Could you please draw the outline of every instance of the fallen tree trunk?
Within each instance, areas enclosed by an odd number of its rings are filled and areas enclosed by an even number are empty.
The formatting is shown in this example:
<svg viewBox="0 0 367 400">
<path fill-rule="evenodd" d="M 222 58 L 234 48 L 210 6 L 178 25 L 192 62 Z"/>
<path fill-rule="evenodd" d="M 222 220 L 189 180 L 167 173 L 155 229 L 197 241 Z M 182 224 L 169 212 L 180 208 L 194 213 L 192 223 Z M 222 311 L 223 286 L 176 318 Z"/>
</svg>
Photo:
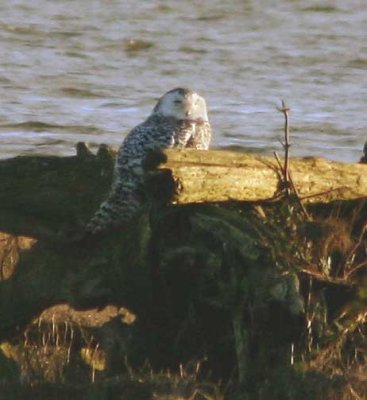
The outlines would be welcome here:
<svg viewBox="0 0 367 400">
<path fill-rule="evenodd" d="M 104 199 L 110 187 L 114 160 L 113 155 L 106 152 L 99 151 L 97 155 L 88 154 L 84 155 L 79 154 L 72 157 L 18 157 L 0 161 L 0 231 L 41 238 L 53 238 L 57 240 L 83 228 L 90 217 Z"/>
<path fill-rule="evenodd" d="M 214 151 L 168 150 L 161 153 L 152 153 L 146 161 L 145 167 L 147 171 L 147 191 L 149 196 L 159 202 L 172 202 L 177 204 L 236 201 L 261 201 L 273 199 L 279 192 L 281 180 L 281 172 L 275 158 L 227 151 Z M 367 197 L 367 165 L 361 164 L 346 164 L 319 158 L 308 157 L 300 159 L 291 159 L 290 170 L 294 184 L 304 201 L 310 203 L 326 203 L 336 200 L 352 200 Z"/>
<path fill-rule="evenodd" d="M 71 157 L 18 157 L 13 159 L 0 161 L 0 230 L 21 235 L 58 240 L 83 229 L 86 223 L 104 199 L 110 187 L 114 160 L 112 154 L 100 153 L 96 156 L 90 154 Z M 236 201 L 262 201 L 272 199 L 278 193 L 281 180 L 281 174 L 274 158 L 226 151 L 215 151 L 169 150 L 162 153 L 153 153 L 145 160 L 145 167 L 147 171 L 146 190 L 148 196 L 160 202 L 179 204 Z M 290 160 L 290 170 L 295 184 L 301 197 L 327 192 L 323 195 L 307 198 L 303 201 L 325 203 L 335 200 L 350 200 L 367 197 L 367 164 L 344 164 L 323 159 L 305 158 Z"/>
</svg>

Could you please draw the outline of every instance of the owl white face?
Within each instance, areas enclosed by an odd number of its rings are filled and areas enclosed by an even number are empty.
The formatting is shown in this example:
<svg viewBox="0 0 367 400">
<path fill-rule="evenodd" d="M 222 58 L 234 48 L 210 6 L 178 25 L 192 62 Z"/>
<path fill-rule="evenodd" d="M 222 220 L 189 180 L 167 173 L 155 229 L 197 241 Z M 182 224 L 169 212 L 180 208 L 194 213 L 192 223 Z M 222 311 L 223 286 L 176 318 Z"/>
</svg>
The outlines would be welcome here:
<svg viewBox="0 0 367 400">
<path fill-rule="evenodd" d="M 166 117 L 172 117 L 179 120 L 197 120 L 208 121 L 207 109 L 205 100 L 195 92 L 189 89 L 178 88 L 170 91 L 162 96 L 155 107 L 153 112 L 158 113 Z"/>
</svg>

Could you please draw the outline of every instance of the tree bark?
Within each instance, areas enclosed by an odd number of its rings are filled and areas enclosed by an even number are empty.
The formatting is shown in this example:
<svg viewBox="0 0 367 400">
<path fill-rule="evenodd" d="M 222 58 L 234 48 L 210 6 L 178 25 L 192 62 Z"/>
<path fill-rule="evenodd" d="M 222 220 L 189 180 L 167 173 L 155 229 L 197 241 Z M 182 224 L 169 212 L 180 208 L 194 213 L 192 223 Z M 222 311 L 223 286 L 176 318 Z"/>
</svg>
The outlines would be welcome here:
<svg viewBox="0 0 367 400">
<path fill-rule="evenodd" d="M 261 201 L 273 199 L 279 193 L 281 185 L 281 172 L 275 158 L 249 154 L 215 150 L 208 151 L 184 150 L 167 150 L 162 153 L 152 153 L 147 159 L 145 163 L 147 174 L 146 184 L 148 196 L 159 202 L 171 202 L 178 204 L 236 201 Z M 367 197 L 367 165 L 361 164 L 347 164 L 314 157 L 308 157 L 300 159 L 291 159 L 289 165 L 291 176 L 301 198 L 308 203 L 326 203 L 336 200 L 352 200 Z"/>
</svg>

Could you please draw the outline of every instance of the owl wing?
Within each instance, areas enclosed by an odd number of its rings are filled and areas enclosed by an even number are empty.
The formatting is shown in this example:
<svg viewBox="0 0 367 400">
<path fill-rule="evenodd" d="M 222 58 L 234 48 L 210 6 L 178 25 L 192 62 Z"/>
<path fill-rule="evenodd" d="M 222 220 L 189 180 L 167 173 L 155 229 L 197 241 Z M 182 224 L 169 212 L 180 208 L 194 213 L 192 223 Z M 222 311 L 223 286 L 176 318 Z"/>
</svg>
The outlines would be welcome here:
<svg viewBox="0 0 367 400">
<path fill-rule="evenodd" d="M 205 121 L 199 121 L 194 123 L 193 131 L 192 134 L 187 142 L 186 147 L 193 148 L 201 150 L 207 150 L 209 147 L 211 139 L 211 127 L 209 123 Z"/>
<path fill-rule="evenodd" d="M 144 173 L 142 162 L 147 154 L 151 151 L 157 149 L 176 147 L 186 147 L 194 133 L 192 125 L 184 124 L 180 121 L 168 119 L 164 119 L 152 116 L 143 123 L 134 128 L 125 139 L 119 150 L 115 165 L 113 180 L 110 192 L 107 199 L 102 203 L 100 207 L 86 227 L 86 231 L 92 233 L 97 233 L 103 231 L 110 226 L 117 226 L 131 219 L 144 202 L 144 193 L 143 189 Z"/>
</svg>

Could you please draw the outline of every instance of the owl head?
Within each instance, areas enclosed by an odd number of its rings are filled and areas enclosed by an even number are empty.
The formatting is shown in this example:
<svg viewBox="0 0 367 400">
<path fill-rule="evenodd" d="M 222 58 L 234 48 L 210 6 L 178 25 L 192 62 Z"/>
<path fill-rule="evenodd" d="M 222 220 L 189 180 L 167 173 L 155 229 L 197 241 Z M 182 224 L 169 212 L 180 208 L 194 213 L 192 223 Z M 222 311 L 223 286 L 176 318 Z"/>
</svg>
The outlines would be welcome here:
<svg viewBox="0 0 367 400">
<path fill-rule="evenodd" d="M 179 120 L 202 121 L 208 121 L 207 109 L 205 99 L 190 89 L 184 88 L 176 88 L 165 93 L 159 100 L 153 111 L 153 112 L 161 115 L 165 117 L 172 117 Z"/>
</svg>

